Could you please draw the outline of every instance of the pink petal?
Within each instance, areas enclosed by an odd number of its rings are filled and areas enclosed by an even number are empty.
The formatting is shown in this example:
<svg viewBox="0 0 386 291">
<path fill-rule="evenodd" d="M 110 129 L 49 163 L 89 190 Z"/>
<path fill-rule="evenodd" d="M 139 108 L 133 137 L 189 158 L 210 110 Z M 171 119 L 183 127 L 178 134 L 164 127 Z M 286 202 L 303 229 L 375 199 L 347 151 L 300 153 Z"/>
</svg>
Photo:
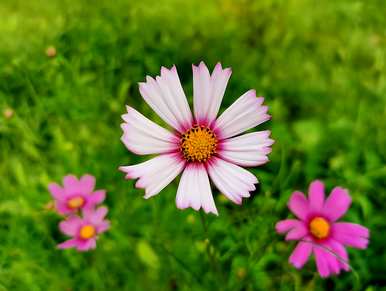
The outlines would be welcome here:
<svg viewBox="0 0 386 291">
<path fill-rule="evenodd" d="M 269 160 L 267 156 L 271 151 L 270 147 L 274 141 L 269 138 L 270 131 L 262 131 L 258 132 L 250 133 L 228 139 L 224 140 L 220 145 L 220 150 L 218 154 L 221 158 L 230 162 L 234 163 L 238 165 L 250 167 L 253 166 L 257 166 L 265 163 Z"/>
<path fill-rule="evenodd" d="M 176 137 L 168 131 L 155 123 L 151 121 L 134 109 L 128 106 L 127 107 L 127 113 L 121 116 L 126 123 L 120 124 L 123 130 L 123 134 L 121 138 L 122 141 L 129 150 L 140 155 L 163 153 L 170 152 L 176 150 L 178 146 Z"/>
<path fill-rule="evenodd" d="M 110 222 L 108 221 L 102 221 L 97 227 L 97 232 L 98 234 L 106 231 L 110 228 Z"/>
<path fill-rule="evenodd" d="M 368 245 L 369 231 L 367 228 L 362 226 L 358 224 L 350 223 L 338 222 L 340 223 L 334 223 L 332 227 L 332 231 L 334 239 L 343 244 L 349 246 L 356 248 L 363 249 L 367 248 Z"/>
<path fill-rule="evenodd" d="M 324 184 L 320 181 L 316 180 L 310 184 L 308 198 L 309 196 L 309 201 L 311 209 L 315 211 L 321 211 L 323 207 L 324 201 Z"/>
<path fill-rule="evenodd" d="M 350 269 L 349 260 L 347 252 L 344 246 L 340 243 L 332 239 L 330 239 L 326 244 L 326 245 L 336 256 L 339 263 L 340 268 L 346 271 L 349 271 Z"/>
<path fill-rule="evenodd" d="M 78 191 L 79 183 L 78 179 L 73 175 L 68 175 L 63 178 L 63 183 L 65 190 L 67 194 L 71 194 Z"/>
<path fill-rule="evenodd" d="M 93 177 L 93 176 L 88 174 L 81 177 L 79 183 L 79 189 L 81 193 L 87 194 L 91 193 L 94 189 L 95 185 L 95 177 Z"/>
<path fill-rule="evenodd" d="M 218 216 L 218 213 L 213 198 L 208 176 L 205 167 L 201 164 L 188 164 L 183 173 L 178 187 L 176 199 L 176 204 L 178 208 L 183 209 L 190 207 L 198 211 L 201 207 L 207 213 L 213 213 Z"/>
<path fill-rule="evenodd" d="M 75 236 L 77 233 L 82 222 L 82 221 L 79 217 L 73 216 L 74 217 L 70 217 L 65 220 L 61 221 L 59 224 L 59 228 L 61 232 L 69 236 Z"/>
<path fill-rule="evenodd" d="M 215 157 L 213 157 L 207 166 L 208 172 L 211 179 L 216 186 L 226 197 L 232 201 L 237 204 L 241 204 L 243 197 L 250 197 L 250 192 L 256 189 L 254 184 L 258 184 L 258 181 L 254 175 L 248 171 L 236 165 Z"/>
<path fill-rule="evenodd" d="M 330 276 L 331 272 L 330 271 L 328 259 L 326 258 L 328 255 L 328 253 L 321 248 L 316 246 L 316 247 L 313 248 L 314 253 L 317 267 L 317 269 L 321 277 L 325 278 L 329 276 Z"/>
<path fill-rule="evenodd" d="M 101 203 L 105 200 L 106 192 L 105 190 L 99 190 L 94 192 L 88 197 L 88 201 L 86 202 L 90 203 L 91 206 L 94 206 Z"/>
<path fill-rule="evenodd" d="M 338 258 L 337 253 L 335 253 L 333 248 L 331 248 L 331 243 L 324 243 L 314 247 L 314 250 L 315 258 L 318 270 L 322 278 L 323 277 L 327 277 L 333 274 L 337 275 L 338 274 L 339 274 L 341 269 L 344 269 L 341 264 Z"/>
<path fill-rule="evenodd" d="M 198 67 L 193 65 L 193 79 L 194 95 L 193 99 L 195 116 L 197 124 L 209 124 L 216 118 L 226 87 L 226 86 L 231 74 L 231 69 L 225 69 L 223 70 L 220 63 L 217 64 L 211 77 L 205 64 L 202 61 Z"/>
<path fill-rule="evenodd" d="M 323 210 L 324 215 L 328 217 L 331 221 L 335 221 L 337 220 L 344 215 L 350 206 L 352 201 L 350 195 L 349 195 L 347 190 L 340 187 L 335 187 L 332 191 L 328 198 L 326 200 L 324 205 Z"/>
<path fill-rule="evenodd" d="M 77 246 L 77 239 L 70 239 L 66 241 L 57 245 L 58 248 L 61 249 L 65 249 L 75 247 Z"/>
<path fill-rule="evenodd" d="M 139 178 L 136 184 L 137 188 L 145 188 L 145 199 L 149 198 L 157 194 L 169 184 L 183 169 L 185 165 L 185 161 L 180 158 L 177 154 L 165 154 L 156 157 L 145 162 L 136 165 L 120 167 L 120 170 L 127 173 L 126 178 L 131 179 L 135 179 Z"/>
<path fill-rule="evenodd" d="M 66 197 L 64 189 L 57 184 L 55 183 L 50 183 L 48 186 L 48 188 L 53 198 L 59 200 L 64 200 Z"/>
<path fill-rule="evenodd" d="M 72 213 L 76 210 L 71 209 L 67 207 L 67 202 L 65 201 L 56 201 L 55 206 L 58 213 L 64 215 Z"/>
<path fill-rule="evenodd" d="M 285 240 L 299 240 L 303 238 L 307 235 L 308 235 L 308 229 L 303 222 L 300 222 L 296 227 L 291 229 L 287 234 L 285 238 Z"/>
<path fill-rule="evenodd" d="M 304 223 L 302 221 L 295 219 L 287 219 L 278 222 L 275 227 L 276 231 L 280 234 L 282 234 L 286 233 L 292 229 L 297 227 L 300 223 Z"/>
<path fill-rule="evenodd" d="M 308 260 L 313 248 L 311 243 L 305 242 L 301 241 L 303 242 L 299 242 L 289 258 L 289 263 L 291 263 L 295 268 L 299 269 L 303 267 L 304 265 Z"/>
<path fill-rule="evenodd" d="M 238 99 L 228 108 L 224 111 L 216 121 L 213 129 L 217 132 L 220 139 L 225 139 L 239 134 L 264 122 L 268 120 L 271 117 L 267 114 L 268 106 L 262 106 L 264 99 L 263 97 L 256 98 L 256 93 L 254 90 L 250 90 L 243 95 Z"/>
<path fill-rule="evenodd" d="M 191 125 L 193 120 L 189 106 L 185 95 L 181 86 L 177 71 L 175 67 L 169 70 L 163 67 L 161 70 L 161 77 L 157 76 L 155 81 L 152 77 L 146 77 L 146 83 L 140 83 L 140 87 L 139 87 L 141 95 L 151 108 L 166 122 L 181 133 L 185 132 Z"/>
<path fill-rule="evenodd" d="M 306 220 L 309 213 L 309 205 L 308 201 L 304 195 L 303 193 L 296 191 L 291 195 L 288 205 L 289 208 L 292 212 L 294 214 L 300 219 L 302 220 Z"/>
<path fill-rule="evenodd" d="M 94 238 L 90 238 L 92 239 L 84 240 L 78 240 L 77 246 L 77 250 L 82 252 L 85 251 L 86 251 L 97 248 L 96 247 L 96 239 Z"/>
<path fill-rule="evenodd" d="M 101 223 L 107 214 L 108 210 L 108 208 L 103 206 L 96 209 L 97 210 L 89 209 L 84 209 L 83 211 L 84 219 L 93 224 L 93 225 L 97 225 Z"/>
</svg>

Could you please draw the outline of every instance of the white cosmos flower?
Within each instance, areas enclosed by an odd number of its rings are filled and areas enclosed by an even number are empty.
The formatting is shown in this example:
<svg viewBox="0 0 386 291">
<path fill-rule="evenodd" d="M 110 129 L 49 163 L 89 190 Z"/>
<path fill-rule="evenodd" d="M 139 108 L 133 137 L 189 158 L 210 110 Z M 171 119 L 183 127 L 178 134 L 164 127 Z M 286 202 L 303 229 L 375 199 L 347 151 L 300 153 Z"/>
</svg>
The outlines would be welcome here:
<svg viewBox="0 0 386 291">
<path fill-rule="evenodd" d="M 263 105 L 264 97 L 256 97 L 256 90 L 249 90 L 238 99 L 217 118 L 218 113 L 231 72 L 230 68 L 223 69 L 219 62 L 211 75 L 202 61 L 199 66 L 193 66 L 193 100 L 194 114 L 192 114 L 175 66 L 170 69 L 161 67 L 161 75 L 154 78 L 147 76 L 145 82 L 139 84 L 140 93 L 146 102 L 173 130 L 167 130 L 153 122 L 131 107 L 127 106 L 127 113 L 122 116 L 124 122 L 121 126 L 123 130 L 122 141 L 131 152 L 140 155 L 150 155 L 157 154 L 157 156 L 137 165 L 121 166 L 120 170 L 126 173 L 126 179 L 139 179 L 134 186 L 145 189 L 145 198 L 149 198 L 159 193 L 182 172 L 177 192 L 176 203 L 178 208 L 183 209 L 190 207 L 196 210 L 202 208 L 207 213 L 218 214 L 211 191 L 209 176 L 217 188 L 234 203 L 241 204 L 242 198 L 249 197 L 258 181 L 254 175 L 240 166 L 253 167 L 267 163 L 273 140 L 269 138 L 270 131 L 261 131 L 239 135 L 271 118 L 267 113 L 268 107 Z"/>
</svg>

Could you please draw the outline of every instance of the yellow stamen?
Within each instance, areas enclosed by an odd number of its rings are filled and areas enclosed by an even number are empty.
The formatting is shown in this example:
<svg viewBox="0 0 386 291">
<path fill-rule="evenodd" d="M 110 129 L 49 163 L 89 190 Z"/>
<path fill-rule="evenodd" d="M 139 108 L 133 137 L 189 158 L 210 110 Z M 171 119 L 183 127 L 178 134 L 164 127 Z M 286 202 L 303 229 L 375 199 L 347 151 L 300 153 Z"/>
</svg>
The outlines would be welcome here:
<svg viewBox="0 0 386 291">
<path fill-rule="evenodd" d="M 186 160 L 190 162 L 206 162 L 216 151 L 217 144 L 217 140 L 216 136 L 212 130 L 207 127 L 197 125 L 193 127 L 186 132 L 182 135 L 180 147 L 183 155 Z"/>
<path fill-rule="evenodd" d="M 316 217 L 312 219 L 309 225 L 309 228 L 311 233 L 315 238 L 320 239 L 322 239 L 327 238 L 330 232 L 330 226 L 329 222 L 325 219 L 321 217 Z"/>
<path fill-rule="evenodd" d="M 89 239 L 95 236 L 96 232 L 96 230 L 94 226 L 90 225 L 83 225 L 80 230 L 79 235 L 81 239 Z"/>
<path fill-rule="evenodd" d="M 77 209 L 82 207 L 85 203 L 85 199 L 83 197 L 79 196 L 75 196 L 67 201 L 67 206 L 71 209 Z"/>
</svg>

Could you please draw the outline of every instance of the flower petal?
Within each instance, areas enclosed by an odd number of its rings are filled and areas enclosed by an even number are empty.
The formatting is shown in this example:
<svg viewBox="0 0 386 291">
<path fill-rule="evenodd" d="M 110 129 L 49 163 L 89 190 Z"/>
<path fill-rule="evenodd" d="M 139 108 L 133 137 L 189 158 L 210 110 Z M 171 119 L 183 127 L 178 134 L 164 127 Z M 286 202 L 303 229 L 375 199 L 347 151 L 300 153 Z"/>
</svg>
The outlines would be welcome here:
<svg viewBox="0 0 386 291">
<path fill-rule="evenodd" d="M 213 213 L 219 215 L 217 210 L 213 199 L 212 192 L 210 187 L 208 175 L 205 168 L 202 164 L 189 164 L 185 169 L 183 173 L 178 187 L 176 199 L 176 204 L 178 208 L 183 209 L 190 207 L 198 211 L 201 207 L 207 213 Z"/>
<path fill-rule="evenodd" d="M 350 269 L 348 254 L 344 246 L 336 240 L 330 239 L 326 244 L 327 247 L 336 255 L 339 262 L 340 268 L 346 271 L 349 271 Z"/>
<path fill-rule="evenodd" d="M 326 257 L 328 256 L 328 253 L 321 248 L 316 246 L 316 247 L 313 248 L 313 252 L 314 252 L 317 269 L 321 277 L 325 278 L 329 276 L 330 276 L 331 272 L 330 271 L 328 260 Z"/>
<path fill-rule="evenodd" d="M 231 69 L 227 68 L 223 70 L 220 63 L 217 64 L 212 74 L 210 74 L 205 64 L 202 61 L 197 67 L 193 65 L 193 83 L 194 95 L 193 99 L 196 122 L 199 124 L 209 125 L 216 117 L 218 112 L 223 98 L 227 83 L 231 75 Z"/>
<path fill-rule="evenodd" d="M 342 222 L 337 222 L 339 223 L 334 223 L 332 227 L 332 231 L 334 239 L 343 244 L 349 246 L 356 248 L 363 249 L 367 248 L 369 240 L 369 230 L 365 227 L 358 224 Z"/>
<path fill-rule="evenodd" d="M 127 113 L 121 116 L 125 122 L 120 125 L 123 130 L 123 134 L 121 138 L 122 141 L 129 150 L 140 155 L 163 153 L 170 152 L 177 149 L 177 139 L 175 135 L 148 119 L 133 108 L 127 106 Z"/>
<path fill-rule="evenodd" d="M 91 238 L 87 240 L 78 240 L 77 245 L 77 250 L 80 251 L 86 251 L 97 248 L 96 247 L 96 240 L 95 238 Z"/>
<path fill-rule="evenodd" d="M 308 193 L 308 198 L 310 205 L 311 209 L 315 211 L 321 211 L 323 207 L 324 201 L 324 185 L 321 181 L 315 180 L 310 185 Z"/>
<path fill-rule="evenodd" d="M 105 190 L 98 190 L 94 192 L 88 197 L 88 201 L 90 204 L 90 206 L 94 206 L 101 203 L 105 200 L 106 192 Z"/>
<path fill-rule="evenodd" d="M 86 174 L 80 178 L 79 185 L 79 190 L 81 193 L 88 194 L 92 192 L 95 186 L 95 177 L 94 177 L 91 175 Z"/>
<path fill-rule="evenodd" d="M 97 227 L 97 232 L 98 234 L 106 231 L 110 228 L 110 222 L 108 221 L 102 221 Z"/>
<path fill-rule="evenodd" d="M 243 95 L 239 98 L 228 108 L 223 112 L 215 122 L 214 129 L 218 136 L 220 140 L 235 136 L 268 120 L 271 117 L 267 114 L 268 106 L 262 106 L 264 99 L 263 97 L 256 98 L 256 94 L 255 90 L 249 90 Z"/>
<path fill-rule="evenodd" d="M 76 239 L 70 239 L 66 241 L 57 245 L 57 248 L 61 249 L 65 249 L 70 248 L 78 246 L 77 245 L 78 240 Z"/>
<path fill-rule="evenodd" d="M 308 201 L 304 195 L 304 194 L 298 191 L 295 191 L 291 196 L 289 201 L 288 203 L 288 207 L 294 215 L 295 214 L 299 219 L 303 220 L 306 220 L 309 213 L 309 205 Z"/>
<path fill-rule="evenodd" d="M 292 229 L 297 227 L 301 221 L 296 219 L 287 219 L 278 222 L 275 227 L 276 231 L 280 234 L 282 234 L 286 233 Z"/>
<path fill-rule="evenodd" d="M 185 95 L 182 88 L 175 65 L 169 70 L 163 67 L 161 68 L 161 76 L 157 76 L 155 81 L 152 77 L 147 76 L 146 83 L 140 83 L 139 89 L 141 94 L 150 107 L 166 122 L 175 129 L 182 133 L 186 131 L 191 126 L 193 118 Z"/>
<path fill-rule="evenodd" d="M 65 191 L 62 187 L 55 183 L 50 183 L 48 186 L 48 188 L 51 194 L 54 199 L 62 201 L 63 200 L 66 198 Z"/>
<path fill-rule="evenodd" d="M 257 178 L 250 172 L 236 165 L 215 157 L 213 157 L 207 165 L 209 175 L 213 182 L 216 186 L 226 197 L 232 201 L 237 204 L 241 204 L 242 200 L 242 197 L 250 197 L 250 192 L 256 189 L 254 184 L 257 184 L 258 182 Z"/>
<path fill-rule="evenodd" d="M 341 265 L 338 259 L 337 254 L 334 253 L 334 251 L 328 243 L 323 243 L 319 245 L 318 245 L 313 248 L 317 267 L 318 271 L 322 278 L 323 277 L 327 277 L 333 274 L 339 274 L 341 269 Z"/>
<path fill-rule="evenodd" d="M 77 233 L 82 221 L 79 217 L 75 216 L 72 216 L 64 220 L 59 223 L 59 228 L 61 232 L 69 236 L 75 236 Z"/>
<path fill-rule="evenodd" d="M 326 200 L 323 208 L 323 212 L 331 221 L 335 221 L 337 220 L 344 215 L 350 206 L 352 201 L 350 195 L 349 195 L 347 190 L 340 187 L 335 187 L 332 191 L 328 198 Z"/>
<path fill-rule="evenodd" d="M 271 152 L 270 146 L 275 142 L 269 138 L 270 131 L 261 131 L 259 132 L 250 133 L 224 140 L 224 141 L 220 143 L 220 149 L 218 155 L 223 159 L 238 165 L 249 167 L 256 166 L 266 163 L 268 160 L 267 154 Z"/>
<path fill-rule="evenodd" d="M 304 223 L 302 222 L 300 222 L 296 227 L 291 229 L 287 234 L 285 238 L 285 240 L 299 240 L 305 237 L 308 233 L 308 229 Z"/>
<path fill-rule="evenodd" d="M 136 183 L 136 187 L 145 189 L 145 198 L 149 198 L 157 194 L 169 184 L 183 169 L 185 165 L 185 161 L 180 158 L 178 154 L 165 154 L 156 157 L 145 162 L 136 165 L 128 166 L 123 166 L 119 168 L 122 171 L 127 173 L 126 178 L 129 179 L 135 179 L 139 178 Z"/>
<path fill-rule="evenodd" d="M 291 263 L 295 268 L 299 269 L 303 267 L 304 265 L 308 260 L 313 248 L 312 244 L 308 242 L 304 242 L 303 241 L 299 242 L 289 258 L 289 263 Z"/>
<path fill-rule="evenodd" d="M 104 219 L 108 212 L 108 208 L 103 206 L 93 210 L 95 209 L 83 209 L 83 215 L 85 220 L 96 226 L 101 223 Z"/>
<path fill-rule="evenodd" d="M 78 178 L 73 175 L 68 175 L 63 178 L 63 183 L 65 190 L 67 194 L 71 194 L 78 191 L 79 183 Z"/>
</svg>

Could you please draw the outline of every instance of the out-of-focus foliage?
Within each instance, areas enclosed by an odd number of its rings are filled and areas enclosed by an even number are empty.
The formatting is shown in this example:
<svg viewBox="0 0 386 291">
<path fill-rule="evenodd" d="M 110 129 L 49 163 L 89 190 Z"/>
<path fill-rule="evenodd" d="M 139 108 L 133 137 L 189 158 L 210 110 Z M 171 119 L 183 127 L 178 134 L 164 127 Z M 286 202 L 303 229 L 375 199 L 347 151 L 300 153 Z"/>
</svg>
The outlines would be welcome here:
<svg viewBox="0 0 386 291">
<path fill-rule="evenodd" d="M 386 5 L 383 0 L 363 1 L 315 1 L 307 0 L 221 1 L 179 0 L 103 1 L 1 0 L 0 8 L 0 290 L 324 290 L 380 290 L 386 286 L 385 265 L 386 219 L 386 146 Z M 241 207 L 228 202 L 215 190 L 215 199 L 221 216 L 206 216 L 207 233 L 202 226 L 200 214 L 192 210 L 180 211 L 174 205 L 177 181 L 153 199 L 143 200 L 141 191 L 133 189 L 133 182 L 125 181 L 117 166 L 144 160 L 129 153 L 120 142 L 120 116 L 125 110 L 124 105 L 128 103 L 162 124 L 160 120 L 141 99 L 137 85 L 145 76 L 158 74 L 160 67 L 176 64 L 188 96 L 192 96 L 192 79 L 191 64 L 203 60 L 212 68 L 218 60 L 234 69 L 223 103 L 222 110 L 248 89 L 253 88 L 265 98 L 273 118 L 264 128 L 271 129 L 275 141 L 270 163 L 253 170 L 261 183 L 251 199 L 245 200 Z M 306 190 L 309 182 L 316 178 L 324 179 L 329 190 L 336 184 L 349 188 L 354 204 L 344 219 L 366 225 L 371 231 L 371 244 L 366 251 L 350 250 L 351 265 L 356 270 L 328 280 L 319 279 L 312 261 L 300 272 L 288 264 L 287 259 L 294 246 L 273 232 L 275 222 L 288 216 L 287 199 L 294 189 Z M 69 172 L 77 174 L 91 173 L 97 177 L 97 186 L 108 190 L 107 204 L 110 208 L 111 230 L 102 236 L 95 251 L 83 254 L 71 250 L 59 251 L 54 246 L 65 239 L 56 229 L 59 217 L 45 207 L 50 200 L 46 183 L 56 181 Z M 56 51 L 45 52 L 51 45 Z"/>
</svg>

